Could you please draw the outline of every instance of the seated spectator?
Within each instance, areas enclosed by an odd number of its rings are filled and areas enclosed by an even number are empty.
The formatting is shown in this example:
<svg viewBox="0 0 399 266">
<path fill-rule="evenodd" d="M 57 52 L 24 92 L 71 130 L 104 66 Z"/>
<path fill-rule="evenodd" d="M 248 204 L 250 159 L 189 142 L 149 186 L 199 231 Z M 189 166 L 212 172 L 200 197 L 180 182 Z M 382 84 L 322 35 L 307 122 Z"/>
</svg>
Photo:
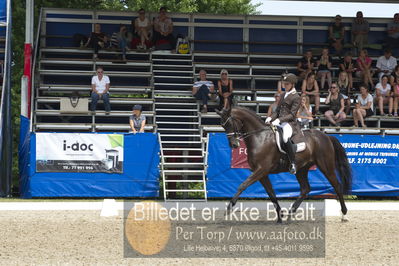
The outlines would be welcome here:
<svg viewBox="0 0 399 266">
<path fill-rule="evenodd" d="M 310 106 L 309 97 L 305 95 L 302 95 L 301 98 L 301 104 L 296 115 L 297 119 L 300 123 L 301 128 L 310 128 L 310 124 L 312 120 L 313 121 L 312 111 L 312 107 Z"/>
<path fill-rule="evenodd" d="M 268 110 L 267 117 L 271 117 L 272 113 L 276 112 L 276 111 L 278 104 L 279 100 L 280 102 L 280 93 L 275 93 L 274 96 L 275 101 L 269 106 Z"/>
<path fill-rule="evenodd" d="M 390 77 L 390 82 L 393 93 L 393 99 L 394 97 L 393 104 L 394 116 L 397 117 L 398 115 L 398 111 L 399 93 L 399 66 L 398 64 L 395 68 L 394 73 L 393 71 Z"/>
<path fill-rule="evenodd" d="M 329 105 L 328 109 L 325 113 L 325 117 L 327 118 L 331 125 L 340 127 L 342 121 L 346 120 L 346 115 L 344 111 L 345 105 L 343 96 L 339 93 L 339 89 L 337 83 L 333 82 L 328 95 L 325 102 L 328 106 Z"/>
<path fill-rule="evenodd" d="M 283 81 L 284 79 L 286 74 L 287 74 L 289 73 L 285 71 L 285 72 L 282 73 L 280 79 L 277 84 L 277 93 L 280 94 L 285 91 L 285 88 L 283 86 Z"/>
<path fill-rule="evenodd" d="M 108 42 L 108 38 L 105 33 L 102 33 L 101 30 L 101 25 L 97 23 L 94 26 L 94 32 L 91 33 L 89 38 L 85 46 L 86 47 L 90 46 L 90 47 L 94 48 L 93 60 L 98 58 L 98 53 L 99 49 L 104 48 L 109 46 Z"/>
<path fill-rule="evenodd" d="M 374 84 L 372 78 L 372 70 L 371 68 L 372 60 L 369 56 L 368 58 L 368 53 L 366 49 L 364 49 L 359 52 L 359 55 L 356 61 L 357 65 L 356 72 L 356 76 L 363 79 L 363 81 L 365 85 L 370 84 L 374 88 Z"/>
<path fill-rule="evenodd" d="M 104 103 L 105 110 L 107 115 L 109 114 L 111 110 L 110 105 L 109 98 L 110 80 L 108 76 L 104 75 L 104 71 L 102 67 L 97 67 L 96 72 L 98 74 L 92 77 L 91 86 L 92 89 L 91 94 L 91 107 L 90 109 L 92 113 L 95 113 L 98 100 L 102 99 Z"/>
<path fill-rule="evenodd" d="M 360 88 L 360 95 L 358 95 L 357 102 L 353 111 L 354 123 L 354 127 L 358 127 L 359 120 L 360 122 L 362 127 L 366 127 L 365 123 L 364 122 L 364 117 L 368 117 L 373 115 L 374 106 L 373 108 L 373 97 L 369 93 L 367 87 L 367 85 L 361 85 Z"/>
<path fill-rule="evenodd" d="M 348 115 L 350 111 L 350 103 L 351 105 L 350 98 L 350 91 L 351 89 L 349 85 L 349 80 L 347 72 L 341 71 L 339 75 L 338 80 L 336 84 L 338 86 L 340 94 L 342 95 L 345 103 L 345 113 Z"/>
<path fill-rule="evenodd" d="M 210 93 L 214 93 L 214 86 L 212 81 L 208 81 L 206 77 L 207 72 L 203 69 L 199 71 L 199 74 L 200 80 L 195 82 L 192 89 L 192 94 L 197 100 L 201 100 L 202 101 L 202 105 L 201 112 L 203 113 L 207 113 L 207 106 Z"/>
<path fill-rule="evenodd" d="M 140 9 L 138 13 L 139 13 L 139 17 L 136 18 L 135 23 L 135 30 L 141 41 L 139 48 L 143 49 L 147 49 L 147 47 L 146 43 L 149 44 L 150 42 L 150 30 L 152 26 L 151 22 L 149 20 L 145 15 L 145 11 L 144 9 Z"/>
<path fill-rule="evenodd" d="M 381 81 L 376 86 L 376 100 L 377 100 L 380 113 L 381 116 L 385 115 L 384 110 L 384 104 L 388 104 L 389 106 L 389 111 L 388 115 L 392 117 L 393 100 L 392 95 L 391 86 L 388 82 L 389 78 L 387 75 L 383 75 L 385 76 L 382 76 Z"/>
<path fill-rule="evenodd" d="M 347 75 L 349 82 L 350 83 L 348 85 L 351 90 L 353 87 L 353 72 L 355 72 L 355 62 L 352 58 L 352 54 L 351 53 L 347 53 L 344 57 L 339 66 L 341 71 L 343 71 L 347 73 Z"/>
<path fill-rule="evenodd" d="M 378 58 L 376 65 L 377 70 L 378 74 L 379 82 L 381 82 L 381 77 L 385 75 L 387 75 L 389 76 L 394 70 L 397 64 L 397 62 L 396 58 L 392 56 L 392 53 L 390 49 L 386 49 L 384 52 L 384 55 Z"/>
<path fill-rule="evenodd" d="M 318 77 L 321 79 L 320 88 L 322 91 L 325 87 L 325 81 L 327 77 L 327 79 L 329 89 L 331 86 L 332 80 L 331 71 L 332 63 L 332 59 L 330 55 L 329 56 L 329 52 L 328 48 L 323 48 L 322 53 L 319 58 L 317 62 L 318 72 Z"/>
<path fill-rule="evenodd" d="M 307 78 L 303 80 L 302 85 L 302 95 L 310 97 L 309 98 L 310 103 L 314 103 L 315 105 L 315 112 L 316 114 L 320 114 L 319 110 L 320 102 L 320 96 L 318 84 L 315 78 L 315 74 L 314 73 L 310 73 L 307 77 Z"/>
<path fill-rule="evenodd" d="M 121 24 L 119 32 L 114 32 L 111 38 L 111 43 L 112 47 L 116 47 L 122 50 L 122 60 L 126 61 L 126 51 L 130 50 L 128 46 L 129 42 L 129 33 L 126 26 Z"/>
<path fill-rule="evenodd" d="M 356 47 L 358 51 L 362 50 L 364 46 L 368 44 L 369 22 L 363 18 L 363 13 L 360 11 L 358 11 L 354 20 L 352 24 L 352 42 L 354 47 Z"/>
<path fill-rule="evenodd" d="M 219 95 L 220 103 L 219 107 L 222 109 L 222 108 L 226 109 L 230 109 L 231 105 L 232 105 L 233 95 L 233 82 L 232 80 L 228 78 L 228 72 L 226 69 L 222 69 L 220 73 L 221 78 L 218 82 L 218 91 Z"/>
<path fill-rule="evenodd" d="M 134 105 L 133 109 L 133 113 L 130 117 L 129 121 L 130 127 L 131 128 L 130 132 L 135 134 L 138 133 L 144 133 L 144 129 L 146 124 L 146 118 L 142 113 L 142 106 L 140 105 Z"/>
<path fill-rule="evenodd" d="M 341 55 L 343 47 L 344 35 L 344 25 L 340 22 L 342 21 L 342 17 L 340 15 L 336 15 L 334 22 L 329 26 L 329 37 L 328 41 L 329 45 L 335 49 L 336 50 L 336 54 Z M 331 86 L 331 84 L 328 85 Z"/>
<path fill-rule="evenodd" d="M 168 17 L 166 13 L 167 13 L 166 7 L 161 7 L 159 11 L 159 15 L 154 21 L 154 44 L 158 46 L 159 45 L 165 42 L 167 42 L 170 44 L 171 48 L 174 48 L 176 44 L 175 43 L 175 39 L 173 35 L 172 36 L 173 28 L 173 24 L 172 19 Z"/>
<path fill-rule="evenodd" d="M 398 47 L 399 47 L 399 13 L 395 13 L 394 17 L 392 22 L 388 23 L 387 28 L 387 33 L 388 35 L 386 40 L 386 44 L 387 48 L 392 49 Z"/>
<path fill-rule="evenodd" d="M 298 62 L 297 66 L 298 74 L 301 79 L 305 79 L 309 73 L 313 71 L 313 68 L 315 64 L 315 62 L 313 58 L 312 52 L 311 50 L 307 50 L 304 55 L 302 59 Z"/>
</svg>

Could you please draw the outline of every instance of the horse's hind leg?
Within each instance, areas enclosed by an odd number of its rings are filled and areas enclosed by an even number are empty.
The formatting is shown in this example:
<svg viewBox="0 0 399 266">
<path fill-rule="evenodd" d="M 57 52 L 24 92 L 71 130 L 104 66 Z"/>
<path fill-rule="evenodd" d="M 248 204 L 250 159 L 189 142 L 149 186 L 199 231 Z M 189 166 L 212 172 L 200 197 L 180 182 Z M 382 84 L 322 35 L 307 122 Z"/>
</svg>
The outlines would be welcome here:
<svg viewBox="0 0 399 266">
<path fill-rule="evenodd" d="M 267 175 L 259 180 L 265 189 L 275 207 L 277 214 L 278 219 L 277 222 L 280 223 L 282 222 L 282 217 L 281 208 L 278 202 L 273 188 L 268 175 Z"/>
<path fill-rule="evenodd" d="M 255 171 L 244 181 L 244 182 L 240 184 L 236 193 L 232 199 L 231 199 L 229 204 L 227 208 L 227 214 L 230 214 L 231 209 L 236 203 L 241 193 L 251 185 L 257 181 L 258 181 L 266 174 L 269 172 L 264 169 L 259 169 Z"/>
<path fill-rule="evenodd" d="M 308 180 L 308 174 L 309 168 L 306 167 L 301 169 L 297 172 L 296 177 L 300 185 L 300 195 L 296 200 L 292 206 L 290 212 L 290 214 L 294 214 L 295 213 L 302 202 L 307 196 L 310 191 L 310 186 Z"/>
<path fill-rule="evenodd" d="M 322 173 L 325 175 L 334 189 L 336 193 L 341 206 L 342 218 L 340 219 L 344 222 L 349 220 L 346 217 L 347 212 L 347 208 L 344 201 L 343 194 L 341 187 L 342 186 L 339 182 L 335 173 L 333 164 L 335 164 L 335 163 L 334 159 L 330 160 L 328 158 L 324 157 L 322 162 L 318 162 L 317 165 Z"/>
</svg>

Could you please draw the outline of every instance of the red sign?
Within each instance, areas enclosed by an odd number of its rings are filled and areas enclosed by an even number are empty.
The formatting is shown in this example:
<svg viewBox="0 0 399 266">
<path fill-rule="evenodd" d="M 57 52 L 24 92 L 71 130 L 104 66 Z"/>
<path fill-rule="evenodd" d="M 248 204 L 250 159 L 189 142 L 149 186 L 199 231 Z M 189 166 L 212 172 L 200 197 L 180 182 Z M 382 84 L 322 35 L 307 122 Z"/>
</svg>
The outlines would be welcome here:
<svg viewBox="0 0 399 266">
<path fill-rule="evenodd" d="M 231 168 L 250 168 L 247 161 L 247 148 L 245 142 L 241 138 L 240 142 L 240 146 L 238 148 L 234 149 L 232 149 Z"/>
</svg>

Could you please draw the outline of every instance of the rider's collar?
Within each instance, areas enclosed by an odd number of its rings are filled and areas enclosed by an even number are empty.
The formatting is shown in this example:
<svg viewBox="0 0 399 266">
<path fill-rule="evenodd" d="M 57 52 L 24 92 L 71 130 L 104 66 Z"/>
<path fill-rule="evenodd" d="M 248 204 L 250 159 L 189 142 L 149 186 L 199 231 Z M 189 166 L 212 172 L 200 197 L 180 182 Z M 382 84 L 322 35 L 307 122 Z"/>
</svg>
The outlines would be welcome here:
<svg viewBox="0 0 399 266">
<path fill-rule="evenodd" d="M 291 94 L 296 94 L 297 93 L 295 88 L 292 88 L 290 91 L 286 92 L 284 99 L 285 98 L 287 97 Z"/>
</svg>

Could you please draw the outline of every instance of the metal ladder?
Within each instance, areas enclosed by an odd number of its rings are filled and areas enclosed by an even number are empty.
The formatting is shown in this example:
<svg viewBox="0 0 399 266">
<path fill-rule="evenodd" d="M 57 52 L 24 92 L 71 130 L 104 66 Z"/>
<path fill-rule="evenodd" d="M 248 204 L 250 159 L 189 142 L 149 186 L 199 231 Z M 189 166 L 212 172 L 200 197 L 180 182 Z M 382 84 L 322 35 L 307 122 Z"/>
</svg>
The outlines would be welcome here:
<svg viewBox="0 0 399 266">
<path fill-rule="evenodd" d="M 193 72 L 192 55 L 187 55 L 173 54 L 162 52 L 154 52 L 151 57 L 154 76 L 154 93 L 157 128 L 159 135 L 159 140 L 161 147 L 161 160 L 160 167 L 163 185 L 163 194 L 165 201 L 187 200 L 191 201 L 196 200 L 207 200 L 204 145 L 200 133 L 199 125 L 198 108 L 196 101 L 191 95 L 191 90 L 193 82 Z"/>
</svg>

